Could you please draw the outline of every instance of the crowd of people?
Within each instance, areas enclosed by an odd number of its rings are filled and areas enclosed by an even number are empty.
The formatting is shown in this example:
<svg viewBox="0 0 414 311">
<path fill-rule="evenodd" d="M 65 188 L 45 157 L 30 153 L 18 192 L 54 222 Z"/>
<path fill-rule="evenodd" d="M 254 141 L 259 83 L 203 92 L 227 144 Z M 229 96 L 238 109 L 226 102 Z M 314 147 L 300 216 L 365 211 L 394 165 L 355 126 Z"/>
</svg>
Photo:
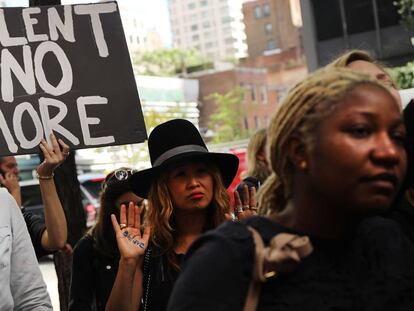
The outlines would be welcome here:
<svg viewBox="0 0 414 311">
<path fill-rule="evenodd" d="M 247 151 L 248 169 L 233 194 L 227 191 L 237 172 L 239 159 L 233 154 L 210 152 L 196 127 L 187 120 L 175 119 L 156 126 L 149 135 L 148 146 L 152 168 L 139 171 L 124 166 L 108 173 L 102 184 L 99 215 L 96 223 L 74 247 L 69 310 L 139 310 L 143 311 L 218 310 L 411 310 L 414 306 L 414 179 L 412 175 L 414 109 L 411 103 L 404 111 L 397 88 L 384 67 L 365 51 L 354 50 L 346 53 L 291 88 L 270 121 L 269 127 L 252 134 Z M 0 182 L 6 189 L 0 191 L 3 206 L 0 222 L 0 268 L 2 272 L 0 298 L 0 310 L 51 310 L 51 304 L 35 258 L 65 248 L 67 236 L 65 216 L 53 181 L 53 172 L 67 157 L 70 148 L 52 134 L 50 146 L 43 140 L 39 147 L 45 158 L 36 170 L 45 210 L 45 220 L 19 210 L 21 198 L 15 157 L 0 158 Z M 230 203 L 230 194 L 234 196 L 234 207 Z"/>
</svg>

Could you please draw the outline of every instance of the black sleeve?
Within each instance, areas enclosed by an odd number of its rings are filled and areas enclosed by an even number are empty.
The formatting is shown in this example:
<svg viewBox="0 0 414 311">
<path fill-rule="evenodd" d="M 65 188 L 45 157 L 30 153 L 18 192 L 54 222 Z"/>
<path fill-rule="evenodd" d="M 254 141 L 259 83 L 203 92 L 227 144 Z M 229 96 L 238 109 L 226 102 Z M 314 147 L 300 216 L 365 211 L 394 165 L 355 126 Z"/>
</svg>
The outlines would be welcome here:
<svg viewBox="0 0 414 311">
<path fill-rule="evenodd" d="M 192 245 L 186 257 L 186 261 L 181 274 L 174 286 L 168 307 L 168 311 L 178 311 L 189 310 L 206 311 L 243 310 L 248 288 L 251 278 L 253 264 L 254 246 L 250 233 L 242 224 L 227 222 L 216 230 L 204 235 Z"/>
<path fill-rule="evenodd" d="M 43 233 L 46 229 L 46 226 L 42 217 L 38 215 L 33 214 L 23 209 L 22 213 L 28 229 L 30 236 L 37 258 L 53 253 L 55 252 L 46 250 L 42 247 L 41 241 Z"/>
<path fill-rule="evenodd" d="M 93 259 L 94 258 L 92 237 L 83 237 L 78 243 L 74 249 L 73 255 L 72 274 L 69 302 L 69 311 L 89 311 L 94 310 L 93 307 L 95 300 Z"/>
</svg>

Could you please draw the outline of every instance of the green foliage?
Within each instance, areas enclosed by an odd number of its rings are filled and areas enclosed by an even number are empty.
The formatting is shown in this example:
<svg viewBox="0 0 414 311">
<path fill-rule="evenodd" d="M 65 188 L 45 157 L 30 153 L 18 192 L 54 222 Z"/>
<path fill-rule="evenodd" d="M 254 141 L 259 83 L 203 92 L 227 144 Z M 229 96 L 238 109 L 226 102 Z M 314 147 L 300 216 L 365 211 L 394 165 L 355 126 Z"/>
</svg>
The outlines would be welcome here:
<svg viewBox="0 0 414 311">
<path fill-rule="evenodd" d="M 414 0 L 397 0 L 399 1 L 394 1 L 393 4 L 398 8 L 398 12 L 401 17 L 401 22 L 407 29 L 411 31 L 414 27 Z"/>
<path fill-rule="evenodd" d="M 392 78 L 395 82 L 397 84 L 397 88 L 400 89 L 414 88 L 414 61 L 406 64 L 405 66 L 392 68 L 388 70 Z"/>
<path fill-rule="evenodd" d="M 136 53 L 133 57 L 133 61 L 137 68 L 139 74 L 161 76 L 173 76 L 179 73 L 187 73 L 187 68 L 195 66 L 200 66 L 206 62 L 196 49 L 182 49 L 174 48 L 172 49 L 158 49 L 153 51 Z"/>
<path fill-rule="evenodd" d="M 215 102 L 216 106 L 216 112 L 210 116 L 210 121 L 209 126 L 213 129 L 214 135 L 214 142 L 216 143 L 232 141 L 238 139 L 245 138 L 247 134 L 240 125 L 242 118 L 241 103 L 243 99 L 243 94 L 244 90 L 242 88 L 238 87 L 224 94 L 214 93 L 206 97 L 206 100 L 211 100 Z"/>
</svg>

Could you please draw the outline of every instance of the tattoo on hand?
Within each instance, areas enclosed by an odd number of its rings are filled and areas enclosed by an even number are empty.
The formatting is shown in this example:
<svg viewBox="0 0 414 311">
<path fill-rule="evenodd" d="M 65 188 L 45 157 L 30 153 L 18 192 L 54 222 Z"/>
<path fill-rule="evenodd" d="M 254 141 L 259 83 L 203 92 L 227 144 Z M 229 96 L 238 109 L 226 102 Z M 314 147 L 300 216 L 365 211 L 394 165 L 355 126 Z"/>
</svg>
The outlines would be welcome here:
<svg viewBox="0 0 414 311">
<path fill-rule="evenodd" d="M 145 247 L 145 243 L 134 238 L 133 236 L 129 235 L 127 230 L 126 229 L 123 233 L 124 238 L 125 237 L 135 245 L 136 245 L 142 249 L 146 248 Z"/>
</svg>

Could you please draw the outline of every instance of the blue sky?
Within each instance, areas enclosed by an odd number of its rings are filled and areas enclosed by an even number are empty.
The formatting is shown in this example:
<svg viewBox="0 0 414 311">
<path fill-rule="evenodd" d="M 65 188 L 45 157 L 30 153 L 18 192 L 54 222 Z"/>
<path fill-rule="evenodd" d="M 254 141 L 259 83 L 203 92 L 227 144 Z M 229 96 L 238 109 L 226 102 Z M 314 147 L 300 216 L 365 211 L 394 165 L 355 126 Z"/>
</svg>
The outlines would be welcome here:
<svg viewBox="0 0 414 311">
<path fill-rule="evenodd" d="M 139 3 L 145 11 L 145 15 L 147 16 L 149 23 L 152 23 L 153 28 L 156 28 L 159 32 L 162 38 L 164 45 L 171 46 L 171 36 L 167 4 L 167 0 L 118 0 L 118 2 L 134 2 L 135 4 Z M 29 0 L 6 0 L 6 5 L 15 7 L 28 5 Z M 88 3 L 99 2 L 96 0 L 61 0 L 61 4 L 67 4 Z"/>
</svg>

